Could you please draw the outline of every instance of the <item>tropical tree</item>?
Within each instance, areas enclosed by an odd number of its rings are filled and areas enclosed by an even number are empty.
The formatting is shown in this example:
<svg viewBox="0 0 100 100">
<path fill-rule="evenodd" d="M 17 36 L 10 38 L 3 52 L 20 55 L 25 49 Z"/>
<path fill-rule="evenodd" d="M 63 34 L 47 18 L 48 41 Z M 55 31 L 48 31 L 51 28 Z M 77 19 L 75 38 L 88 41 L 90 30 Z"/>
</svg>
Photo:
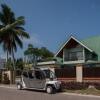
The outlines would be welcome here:
<svg viewBox="0 0 100 100">
<path fill-rule="evenodd" d="M 25 29 L 22 27 L 25 23 L 25 20 L 23 16 L 17 17 L 15 17 L 15 15 L 13 11 L 12 12 L 11 8 L 9 8 L 6 4 L 2 4 L 1 6 L 0 19 L 0 44 L 2 45 L 4 52 L 8 53 L 7 54 L 7 62 L 8 60 L 8 55 L 12 55 L 14 68 L 15 71 L 15 59 L 14 52 L 18 51 L 17 50 L 17 46 L 19 46 L 21 49 L 23 46 L 23 44 L 22 39 L 25 38 L 29 38 L 29 35 L 26 31 L 25 33 Z"/>
<path fill-rule="evenodd" d="M 25 50 L 24 54 L 27 59 L 28 57 L 28 62 L 31 63 L 35 63 L 37 61 L 43 61 L 49 59 L 47 58 L 51 58 L 55 55 L 45 47 L 38 48 L 33 46 L 32 44 L 29 44 L 27 49 Z"/>
<path fill-rule="evenodd" d="M 24 55 L 25 55 L 27 59 L 28 57 L 28 63 L 33 63 L 34 61 L 35 56 L 34 51 L 34 46 L 32 44 L 28 44 L 28 48 L 24 51 Z"/>
<path fill-rule="evenodd" d="M 19 70 L 23 70 L 24 68 L 24 63 L 22 58 L 18 58 L 16 61 L 16 69 Z"/>
<path fill-rule="evenodd" d="M 5 68 L 8 70 L 13 70 L 13 63 L 11 59 L 11 58 L 12 57 L 8 58 L 8 62 L 6 63 Z"/>
<path fill-rule="evenodd" d="M 45 47 L 41 47 L 40 51 L 43 59 L 46 59 L 54 56 L 54 54 Z"/>
</svg>

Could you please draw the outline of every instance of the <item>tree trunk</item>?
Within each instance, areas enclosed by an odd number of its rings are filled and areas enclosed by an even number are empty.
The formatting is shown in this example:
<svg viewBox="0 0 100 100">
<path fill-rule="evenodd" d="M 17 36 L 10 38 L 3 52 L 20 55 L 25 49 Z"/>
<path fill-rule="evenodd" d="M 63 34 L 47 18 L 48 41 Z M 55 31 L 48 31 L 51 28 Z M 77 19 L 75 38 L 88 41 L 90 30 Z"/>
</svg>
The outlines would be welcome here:
<svg viewBox="0 0 100 100">
<path fill-rule="evenodd" d="M 7 53 L 6 58 L 7 56 L 6 61 L 6 65 L 7 71 L 9 69 L 8 66 L 8 51 L 7 49 Z"/>
<path fill-rule="evenodd" d="M 14 51 L 12 49 L 12 54 L 13 66 L 13 70 L 15 71 L 16 70 L 15 65 L 15 60 Z"/>
<path fill-rule="evenodd" d="M 16 74 L 15 62 L 15 58 L 13 48 L 12 50 L 12 54 L 13 66 L 13 77 L 12 78 L 13 84 L 15 84 Z"/>
<path fill-rule="evenodd" d="M 6 59 L 8 64 L 8 49 L 7 51 L 7 58 Z"/>
</svg>

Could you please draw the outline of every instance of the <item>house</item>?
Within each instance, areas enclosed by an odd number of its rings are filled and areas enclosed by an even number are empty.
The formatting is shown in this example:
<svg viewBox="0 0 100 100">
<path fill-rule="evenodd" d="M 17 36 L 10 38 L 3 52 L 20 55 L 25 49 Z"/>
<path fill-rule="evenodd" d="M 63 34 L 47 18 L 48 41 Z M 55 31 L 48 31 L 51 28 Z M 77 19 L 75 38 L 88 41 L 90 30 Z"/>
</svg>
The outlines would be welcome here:
<svg viewBox="0 0 100 100">
<path fill-rule="evenodd" d="M 54 71 L 58 79 L 65 81 L 75 81 L 79 82 L 88 81 L 94 82 L 92 81 L 100 81 L 100 36 L 94 37 L 89 38 L 81 41 L 82 40 L 79 40 L 73 36 L 69 37 L 66 42 L 62 44 L 55 55 L 55 58 L 59 58 L 62 59 L 61 63 L 57 64 L 60 66 L 58 67 L 53 67 L 54 69 Z M 47 64 L 42 62 L 42 66 L 47 66 Z M 52 63 L 52 65 L 55 65 L 55 63 Z"/>
<path fill-rule="evenodd" d="M 100 81 L 100 36 L 89 38 L 82 41 L 80 41 L 74 37 L 72 35 L 59 49 L 55 55 L 57 57 L 59 57 L 63 59 L 63 67 L 64 67 L 66 71 L 64 71 L 65 75 L 62 75 L 67 77 L 63 77 L 66 78 L 66 80 L 70 80 L 74 81 L 73 80 L 78 82 L 87 81 Z M 56 72 L 57 74 L 57 71 Z"/>
</svg>

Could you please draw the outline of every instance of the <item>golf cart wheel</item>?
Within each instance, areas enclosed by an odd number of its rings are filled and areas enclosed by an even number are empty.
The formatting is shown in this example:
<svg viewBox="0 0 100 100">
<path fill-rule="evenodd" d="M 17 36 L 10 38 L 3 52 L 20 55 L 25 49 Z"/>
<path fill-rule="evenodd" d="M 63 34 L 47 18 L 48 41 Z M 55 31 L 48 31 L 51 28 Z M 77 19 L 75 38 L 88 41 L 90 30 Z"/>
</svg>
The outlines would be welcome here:
<svg viewBox="0 0 100 100">
<path fill-rule="evenodd" d="M 62 86 L 60 86 L 60 88 L 56 91 L 58 92 L 62 92 L 63 90 L 62 91 Z"/>
<path fill-rule="evenodd" d="M 46 91 L 49 95 L 50 94 L 54 93 L 54 88 L 51 86 L 47 86 Z"/>
<path fill-rule="evenodd" d="M 22 90 L 22 85 L 21 84 L 17 84 L 17 88 L 18 90 Z"/>
</svg>

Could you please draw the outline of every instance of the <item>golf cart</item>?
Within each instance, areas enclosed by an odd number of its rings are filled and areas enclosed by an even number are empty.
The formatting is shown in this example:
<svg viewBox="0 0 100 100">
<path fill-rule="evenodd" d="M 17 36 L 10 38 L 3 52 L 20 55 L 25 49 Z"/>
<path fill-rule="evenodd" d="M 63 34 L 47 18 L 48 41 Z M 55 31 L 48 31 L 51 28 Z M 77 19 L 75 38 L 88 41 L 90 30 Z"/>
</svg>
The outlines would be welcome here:
<svg viewBox="0 0 100 100">
<path fill-rule="evenodd" d="M 57 80 L 54 74 L 51 70 L 47 69 L 49 70 L 43 70 L 36 68 L 32 70 L 24 70 L 22 73 L 21 78 L 19 82 L 17 82 L 17 89 L 21 90 L 22 89 L 30 89 L 39 90 L 43 90 L 50 94 L 55 92 L 61 89 L 61 82 Z"/>
</svg>

